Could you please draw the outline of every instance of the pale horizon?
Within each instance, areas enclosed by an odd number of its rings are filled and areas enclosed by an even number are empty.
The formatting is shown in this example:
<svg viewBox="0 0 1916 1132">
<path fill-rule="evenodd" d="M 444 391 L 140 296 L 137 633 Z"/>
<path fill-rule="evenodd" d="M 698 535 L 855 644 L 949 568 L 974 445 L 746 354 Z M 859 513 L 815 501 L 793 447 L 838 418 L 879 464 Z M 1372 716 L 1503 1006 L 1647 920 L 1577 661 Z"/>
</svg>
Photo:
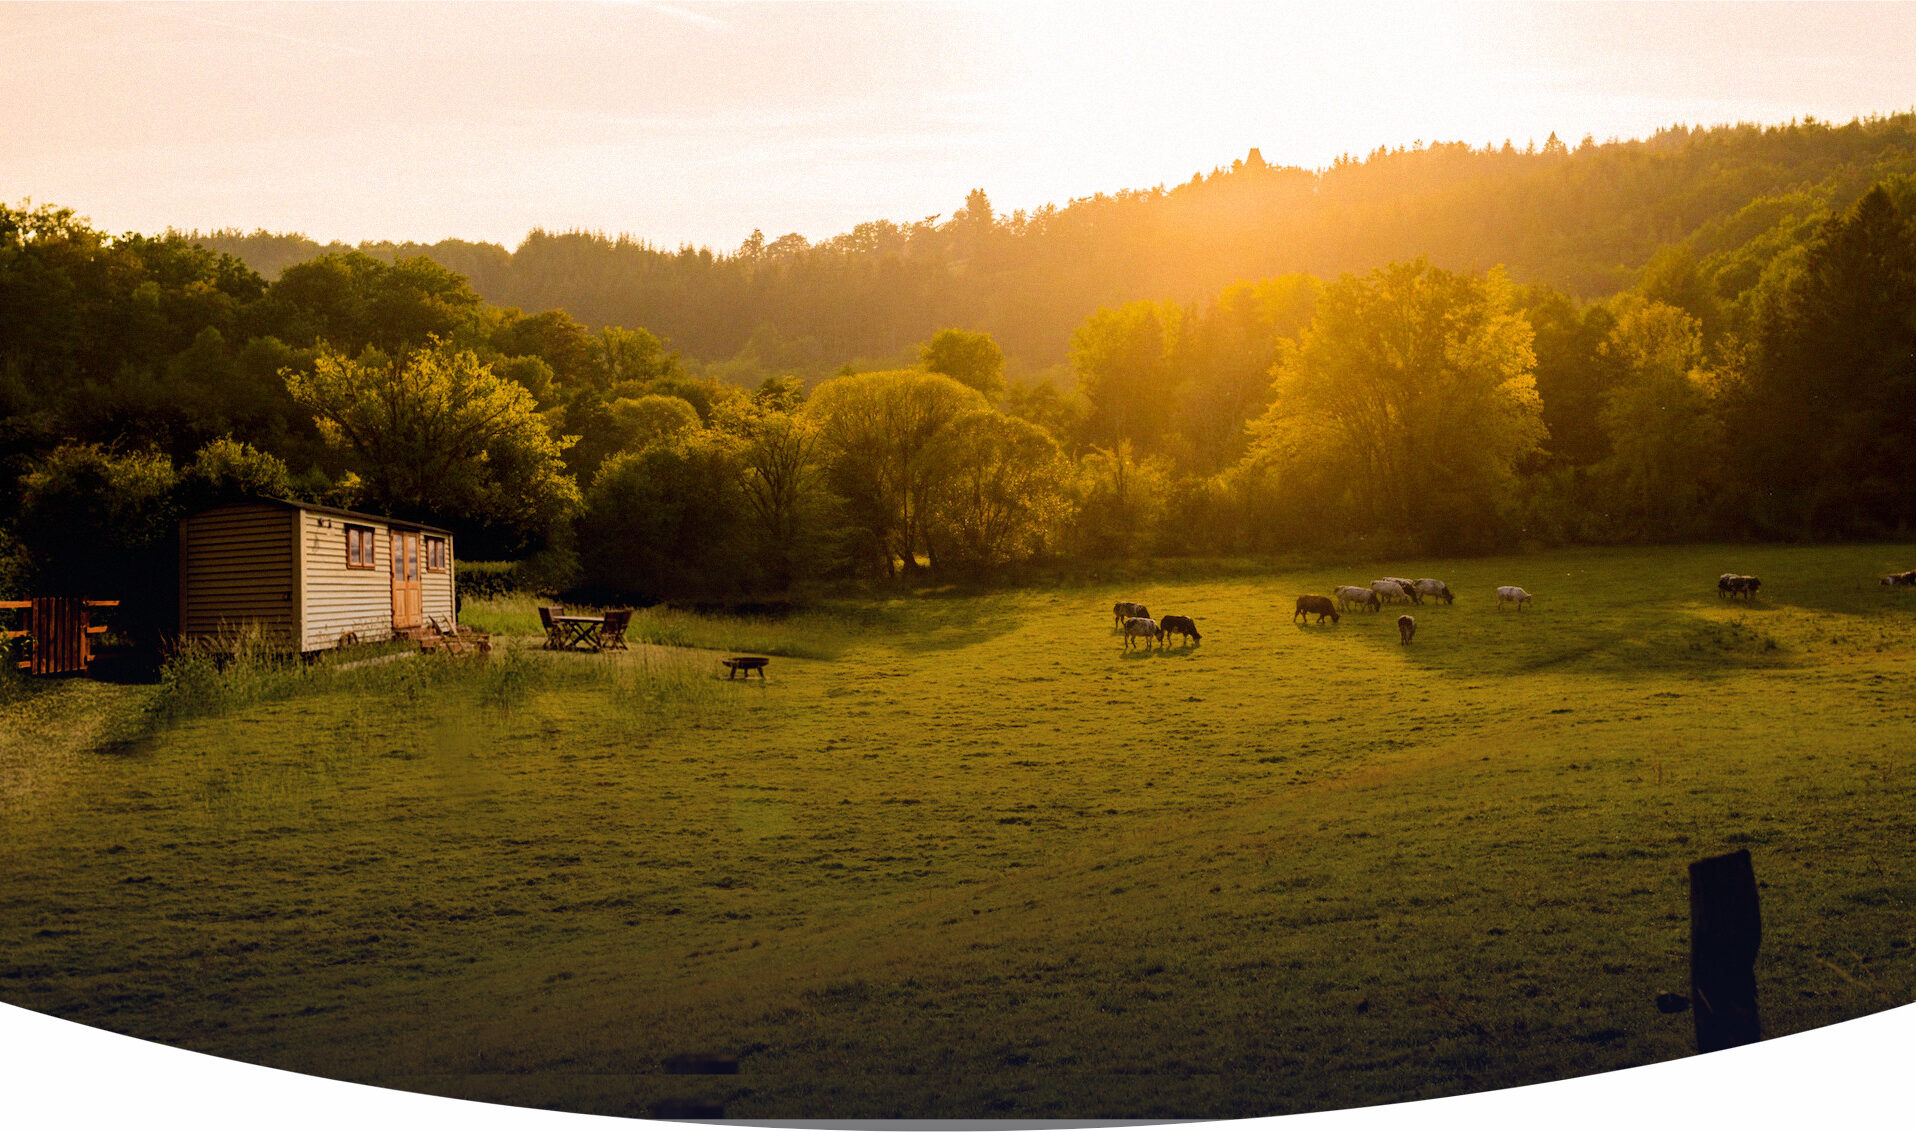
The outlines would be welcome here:
<svg viewBox="0 0 1916 1132">
<path fill-rule="evenodd" d="M 232 229 L 300 233 L 323 242 L 474 240 L 516 247 L 532 229 L 601 231 L 668 247 L 736 248 L 752 230 L 824 240 L 866 221 L 948 216 L 978 187 L 1002 214 L 1105 192 L 1173 185 L 1259 150 L 1268 163 L 1321 169 L 1342 156 L 1444 140 L 1475 145 L 1642 138 L 1668 127 L 1864 118 L 1916 107 L 1906 62 L 1916 50 L 1916 5 L 1806 4 L 1203 6 L 1167 15 L 1149 7 L 1065 4 L 36 4 L 0 3 L 0 97 L 12 108 L 12 134 L 0 156 L 0 201 L 69 206 L 107 232 Z"/>
</svg>

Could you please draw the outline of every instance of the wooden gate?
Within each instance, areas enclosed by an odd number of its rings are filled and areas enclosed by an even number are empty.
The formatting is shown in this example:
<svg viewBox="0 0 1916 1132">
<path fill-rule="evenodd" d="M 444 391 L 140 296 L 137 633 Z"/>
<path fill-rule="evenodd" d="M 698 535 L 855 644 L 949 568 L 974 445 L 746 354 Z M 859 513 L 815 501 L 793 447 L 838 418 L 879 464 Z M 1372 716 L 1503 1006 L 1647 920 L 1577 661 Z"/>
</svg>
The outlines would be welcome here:
<svg viewBox="0 0 1916 1132">
<path fill-rule="evenodd" d="M 43 597 L 20 601 L 0 602 L 0 608 L 25 610 L 24 629 L 0 632 L 0 637 L 29 639 L 28 655 L 17 662 L 34 675 L 55 675 L 86 671 L 92 659 L 91 636 L 105 631 L 105 625 L 91 625 L 90 610 L 117 607 L 118 601 L 96 601 L 67 597 Z"/>
</svg>

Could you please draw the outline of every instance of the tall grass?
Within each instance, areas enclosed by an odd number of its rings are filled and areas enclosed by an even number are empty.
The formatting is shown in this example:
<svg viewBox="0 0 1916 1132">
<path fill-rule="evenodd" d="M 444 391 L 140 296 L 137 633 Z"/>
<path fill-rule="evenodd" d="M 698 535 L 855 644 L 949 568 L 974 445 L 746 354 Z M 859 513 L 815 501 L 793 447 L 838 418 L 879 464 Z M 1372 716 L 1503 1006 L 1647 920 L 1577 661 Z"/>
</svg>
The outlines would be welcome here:
<svg viewBox="0 0 1916 1132">
<path fill-rule="evenodd" d="M 589 655 L 544 653 L 525 643 L 499 642 L 492 654 L 416 654 L 402 641 L 304 660 L 251 629 L 184 645 L 162 667 L 160 681 L 142 714 L 115 740 L 126 741 L 185 720 L 224 715 L 247 707 L 308 695 L 346 694 L 390 707 L 419 709 L 467 703 L 495 713 L 510 713 L 547 693 L 592 692 L 594 701 L 615 705 L 621 717 L 650 717 L 692 711 L 714 697 L 708 672 L 692 662 L 643 652 Z M 381 659 L 369 665 L 349 665 L 348 660 Z"/>
<path fill-rule="evenodd" d="M 626 633 L 627 641 L 673 647 L 730 651 L 813 659 L 835 659 L 874 624 L 868 611 L 825 608 L 805 610 L 779 617 L 700 613 L 658 606 L 636 611 Z M 466 600 L 460 610 L 460 622 L 499 636 L 522 637 L 545 635 L 537 607 L 557 600 L 524 593 Z M 596 607 L 565 605 L 567 614 L 600 615 L 604 611 Z"/>
</svg>

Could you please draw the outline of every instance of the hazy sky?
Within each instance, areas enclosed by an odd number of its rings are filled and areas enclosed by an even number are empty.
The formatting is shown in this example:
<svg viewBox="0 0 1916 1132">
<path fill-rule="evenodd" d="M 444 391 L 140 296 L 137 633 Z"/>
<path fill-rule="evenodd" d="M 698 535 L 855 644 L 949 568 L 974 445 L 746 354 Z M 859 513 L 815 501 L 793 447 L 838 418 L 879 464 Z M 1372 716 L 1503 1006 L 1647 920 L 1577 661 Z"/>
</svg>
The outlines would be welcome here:
<svg viewBox="0 0 1916 1132">
<path fill-rule="evenodd" d="M 1428 141 L 1642 136 L 1669 124 L 1854 117 L 1916 108 L 1916 5 L 1275 4 L 681 3 L 397 4 L 0 4 L 0 199 L 69 205 L 108 231 L 266 227 L 327 240 L 469 238 L 515 246 L 532 226 L 625 232 L 658 244 L 734 248 L 754 228 L 824 239 L 863 221 L 949 214 L 978 186 L 1002 213 L 1102 191 L 1175 183 L 1260 148 L 1267 161 L 1320 168 L 1342 153 Z"/>
</svg>

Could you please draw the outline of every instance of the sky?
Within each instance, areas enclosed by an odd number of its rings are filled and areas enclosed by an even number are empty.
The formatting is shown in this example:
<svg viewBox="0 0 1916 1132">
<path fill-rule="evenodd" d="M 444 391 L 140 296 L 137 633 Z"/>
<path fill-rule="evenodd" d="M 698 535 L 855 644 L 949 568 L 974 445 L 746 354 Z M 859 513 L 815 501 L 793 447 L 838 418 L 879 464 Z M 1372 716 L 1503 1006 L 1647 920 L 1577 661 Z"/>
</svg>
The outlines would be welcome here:
<svg viewBox="0 0 1916 1132">
<path fill-rule="evenodd" d="M 1176 184 L 1259 149 L 1267 162 L 1319 169 L 1342 155 L 1422 142 L 1637 138 L 1674 124 L 1848 119 L 1916 109 L 1916 4 L 1644 4 L 582 3 L 478 4 L 0 3 L 0 201 L 68 206 L 108 232 L 261 228 L 329 241 L 470 239 L 516 246 L 532 228 L 628 234 L 658 246 L 735 249 L 753 229 L 823 240 L 869 220 L 949 216 L 978 187 L 1001 213 L 1103 192 Z"/>
</svg>

